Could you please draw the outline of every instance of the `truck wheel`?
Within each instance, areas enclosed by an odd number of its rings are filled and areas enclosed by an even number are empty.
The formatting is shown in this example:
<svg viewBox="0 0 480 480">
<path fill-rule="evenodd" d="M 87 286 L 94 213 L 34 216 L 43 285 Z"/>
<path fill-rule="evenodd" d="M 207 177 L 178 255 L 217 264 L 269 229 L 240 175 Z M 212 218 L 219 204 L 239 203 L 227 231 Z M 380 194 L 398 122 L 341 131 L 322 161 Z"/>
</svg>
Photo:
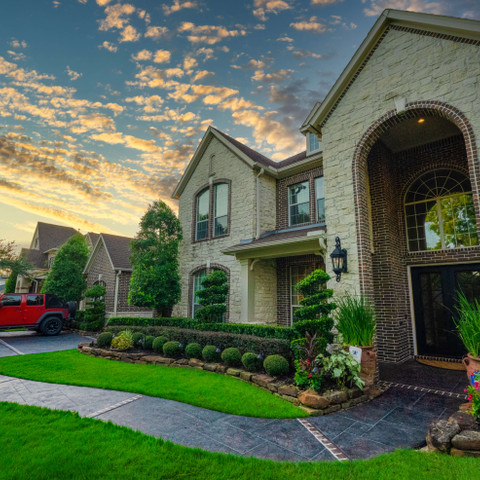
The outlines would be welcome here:
<svg viewBox="0 0 480 480">
<path fill-rule="evenodd" d="M 69 315 L 70 319 L 74 319 L 76 314 L 77 306 L 76 302 L 72 301 L 68 301 L 67 304 L 69 312 Z"/>
<path fill-rule="evenodd" d="M 41 327 L 41 331 L 44 335 L 48 336 L 52 336 L 57 335 L 61 332 L 63 324 L 61 319 L 57 317 L 49 317 L 43 321 Z"/>
</svg>

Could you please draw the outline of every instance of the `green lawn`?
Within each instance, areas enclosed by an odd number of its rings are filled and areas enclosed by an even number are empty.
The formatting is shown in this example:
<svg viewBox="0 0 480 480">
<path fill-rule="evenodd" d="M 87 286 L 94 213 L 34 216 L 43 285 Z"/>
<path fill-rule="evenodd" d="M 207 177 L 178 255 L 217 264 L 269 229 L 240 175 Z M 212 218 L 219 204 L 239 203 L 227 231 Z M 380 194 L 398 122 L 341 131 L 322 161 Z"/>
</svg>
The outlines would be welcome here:
<svg viewBox="0 0 480 480">
<path fill-rule="evenodd" d="M 0 374 L 38 381 L 94 387 L 138 393 L 182 402 L 209 409 L 237 415 L 267 418 L 291 418 L 308 416 L 305 411 L 274 395 L 261 389 L 231 377 L 204 371 L 174 367 L 132 364 L 92 357 L 81 354 L 75 350 L 25 355 L 0 358 Z"/>
<path fill-rule="evenodd" d="M 92 419 L 80 418 L 77 414 L 0 402 L 0 479 L 16 480 L 95 479 L 183 479 L 222 480 L 228 479 L 263 480 L 285 479 L 292 480 L 324 479 L 341 480 L 345 479 L 358 480 L 438 480 L 473 479 L 478 478 L 480 462 L 476 459 L 455 458 L 437 454 L 429 454 L 408 450 L 381 456 L 368 461 L 340 462 L 290 463 L 238 457 L 183 447 L 122 427 Z"/>
</svg>

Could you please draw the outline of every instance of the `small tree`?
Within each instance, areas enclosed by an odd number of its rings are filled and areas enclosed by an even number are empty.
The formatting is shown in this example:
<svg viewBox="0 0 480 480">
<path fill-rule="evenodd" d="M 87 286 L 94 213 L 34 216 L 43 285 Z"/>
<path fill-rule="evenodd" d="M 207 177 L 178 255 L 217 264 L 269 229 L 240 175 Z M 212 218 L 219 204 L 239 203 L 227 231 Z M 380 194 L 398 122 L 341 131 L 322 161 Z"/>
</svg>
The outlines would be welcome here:
<svg viewBox="0 0 480 480">
<path fill-rule="evenodd" d="M 86 303 L 86 307 L 83 316 L 83 320 L 79 325 L 80 330 L 92 331 L 99 331 L 104 327 L 106 310 L 105 300 L 106 288 L 102 285 L 95 285 L 86 290 L 85 297 L 89 299 Z"/>
<path fill-rule="evenodd" d="M 203 308 L 199 309 L 195 314 L 195 318 L 204 322 L 221 322 L 227 309 L 226 300 L 229 290 L 227 274 L 222 270 L 215 270 L 203 278 L 201 282 L 203 289 L 196 291 L 195 294 L 199 299 L 199 303 Z"/>
<path fill-rule="evenodd" d="M 23 255 L 19 255 L 14 252 L 16 247 L 14 242 L 5 242 L 4 240 L 0 240 L 0 272 L 4 274 L 9 274 L 9 278 L 10 282 L 7 282 L 10 289 L 13 282 L 13 291 L 7 293 L 14 293 L 17 275 L 25 275 L 32 267 Z"/>
<path fill-rule="evenodd" d="M 18 273 L 12 269 L 12 270 L 5 284 L 5 293 L 15 293 L 17 279 L 18 277 Z"/>
<path fill-rule="evenodd" d="M 84 237 L 79 232 L 68 239 L 59 250 L 51 269 L 43 285 L 41 293 L 52 293 L 66 301 L 74 301 L 79 302 L 83 296 L 86 287 L 86 283 L 83 272 L 88 259 L 89 251 Z"/>
<path fill-rule="evenodd" d="M 130 260 L 133 268 L 128 297 L 129 304 L 141 307 L 148 307 L 156 310 L 162 316 L 170 316 L 172 307 L 179 301 L 181 292 L 178 270 L 178 249 L 179 243 L 182 239 L 182 232 L 180 222 L 170 208 L 163 201 L 157 201 L 150 205 L 140 222 L 140 230 L 135 239 L 130 243 L 131 253 Z"/>
</svg>

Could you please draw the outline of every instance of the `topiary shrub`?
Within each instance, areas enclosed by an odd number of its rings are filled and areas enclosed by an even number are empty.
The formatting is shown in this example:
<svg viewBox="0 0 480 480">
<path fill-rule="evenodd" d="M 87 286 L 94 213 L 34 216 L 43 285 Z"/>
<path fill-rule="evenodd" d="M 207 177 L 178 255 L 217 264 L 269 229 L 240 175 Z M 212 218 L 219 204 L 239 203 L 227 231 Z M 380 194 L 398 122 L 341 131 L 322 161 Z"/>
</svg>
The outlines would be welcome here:
<svg viewBox="0 0 480 480">
<path fill-rule="evenodd" d="M 143 344 L 144 349 L 148 350 L 152 350 L 153 348 L 153 344 L 155 337 L 151 335 L 146 335 Z"/>
<path fill-rule="evenodd" d="M 187 357 L 190 358 L 201 359 L 202 357 L 202 348 L 200 344 L 198 343 L 191 343 L 186 346 L 185 351 Z"/>
<path fill-rule="evenodd" d="M 113 338 L 111 343 L 111 347 L 120 350 L 125 350 L 129 349 L 133 347 L 133 332 L 129 330 L 125 330 L 121 332 L 117 336 Z"/>
<path fill-rule="evenodd" d="M 222 352 L 221 357 L 222 361 L 228 366 L 237 366 L 241 365 L 241 357 L 242 359 L 240 352 L 237 348 L 231 347 L 226 349 Z"/>
<path fill-rule="evenodd" d="M 182 349 L 179 342 L 175 341 L 169 341 L 163 344 L 163 352 L 165 356 L 172 358 L 174 358 L 180 355 Z"/>
<path fill-rule="evenodd" d="M 153 349 L 156 353 L 163 353 L 163 348 L 164 344 L 168 341 L 168 338 L 164 336 L 160 336 L 155 338 L 152 345 Z"/>
<path fill-rule="evenodd" d="M 139 332 L 135 332 L 134 334 L 133 332 L 133 343 L 135 347 L 141 347 L 143 344 L 144 339 L 144 335 L 143 334 Z"/>
<path fill-rule="evenodd" d="M 287 360 L 283 356 L 279 355 L 269 355 L 264 361 L 263 365 L 268 375 L 273 376 L 279 376 L 288 374 L 289 370 L 289 364 Z"/>
<path fill-rule="evenodd" d="M 246 370 L 251 372 L 255 372 L 261 369 L 262 365 L 262 361 L 261 360 L 256 353 L 248 352 L 242 356 L 241 361 L 243 365 Z"/>
<path fill-rule="evenodd" d="M 109 332 L 104 332 L 99 335 L 97 339 L 97 343 L 98 347 L 102 348 L 105 347 L 110 347 L 113 338 L 113 334 Z"/>
<path fill-rule="evenodd" d="M 202 358 L 207 362 L 216 362 L 218 361 L 220 357 L 219 352 L 217 352 L 217 347 L 213 345 L 207 345 L 203 348 L 202 353 Z"/>
<path fill-rule="evenodd" d="M 227 274 L 222 270 L 215 270 L 204 277 L 201 283 L 201 289 L 196 291 L 195 293 L 202 308 L 195 312 L 195 319 L 201 322 L 223 322 L 223 317 L 227 309 L 226 300 L 229 289 Z"/>
</svg>

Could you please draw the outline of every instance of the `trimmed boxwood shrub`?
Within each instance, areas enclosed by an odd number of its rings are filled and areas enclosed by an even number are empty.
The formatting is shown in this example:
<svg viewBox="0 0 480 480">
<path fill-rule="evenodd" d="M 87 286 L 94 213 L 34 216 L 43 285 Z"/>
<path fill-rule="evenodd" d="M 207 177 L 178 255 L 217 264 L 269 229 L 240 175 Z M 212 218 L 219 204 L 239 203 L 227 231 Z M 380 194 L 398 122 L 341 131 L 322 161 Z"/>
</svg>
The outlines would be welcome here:
<svg viewBox="0 0 480 480">
<path fill-rule="evenodd" d="M 136 332 L 134 333 L 133 334 L 133 344 L 135 347 L 139 347 L 143 345 L 144 337 L 144 335 L 140 332 Z"/>
<path fill-rule="evenodd" d="M 240 352 L 237 348 L 233 347 L 231 347 L 226 349 L 222 352 L 221 357 L 222 361 L 228 366 L 240 366 L 241 364 L 241 357 L 242 359 Z"/>
<path fill-rule="evenodd" d="M 179 342 L 177 341 L 169 341 L 163 344 L 163 353 L 168 357 L 174 358 L 179 356 L 182 350 L 182 349 Z"/>
<path fill-rule="evenodd" d="M 207 362 L 216 362 L 219 360 L 220 356 L 215 345 L 207 345 L 203 348 L 202 353 L 202 358 Z"/>
<path fill-rule="evenodd" d="M 190 358 L 201 359 L 202 357 L 202 348 L 200 344 L 198 343 L 191 343 L 186 346 L 185 351 L 187 357 Z"/>
<path fill-rule="evenodd" d="M 153 348 L 153 344 L 155 337 L 151 335 L 146 335 L 144 340 L 143 345 L 144 349 L 148 350 L 152 350 Z"/>
<path fill-rule="evenodd" d="M 242 356 L 241 360 L 243 365 L 246 370 L 251 372 L 255 372 L 261 369 L 262 367 L 262 363 L 261 359 L 259 359 L 257 354 L 251 352 L 247 352 Z"/>
<path fill-rule="evenodd" d="M 152 345 L 153 349 L 156 353 L 163 353 L 163 347 L 164 345 L 168 340 L 169 339 L 165 336 L 159 336 L 155 338 Z"/>
<path fill-rule="evenodd" d="M 105 347 L 110 347 L 113 338 L 113 334 L 110 332 L 104 332 L 99 335 L 97 339 L 97 343 L 98 347 L 102 348 Z"/>
<path fill-rule="evenodd" d="M 271 355 L 266 357 L 263 364 L 264 368 L 268 375 L 273 376 L 279 376 L 288 374 L 289 370 L 289 364 L 287 360 L 283 356 L 279 355 Z"/>
</svg>

